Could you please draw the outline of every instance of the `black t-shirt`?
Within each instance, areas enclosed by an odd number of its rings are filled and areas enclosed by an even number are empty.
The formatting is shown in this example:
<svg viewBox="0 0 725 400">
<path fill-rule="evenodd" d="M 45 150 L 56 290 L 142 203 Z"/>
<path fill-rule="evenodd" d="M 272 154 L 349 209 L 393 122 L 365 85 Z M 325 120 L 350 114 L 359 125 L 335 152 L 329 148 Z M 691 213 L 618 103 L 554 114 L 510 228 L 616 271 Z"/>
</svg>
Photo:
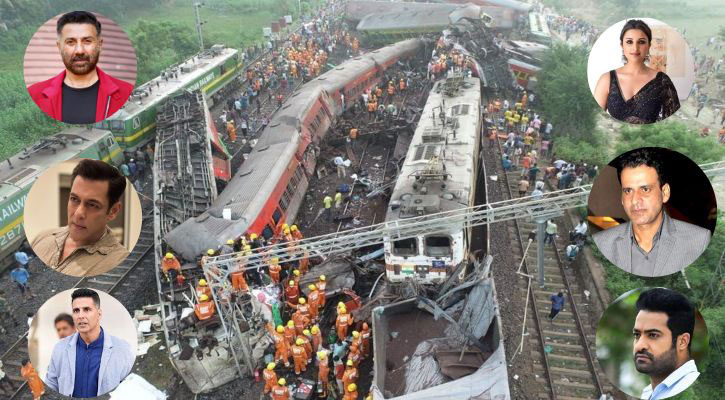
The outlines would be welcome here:
<svg viewBox="0 0 725 400">
<path fill-rule="evenodd" d="M 98 80 L 92 85 L 86 88 L 73 88 L 62 83 L 62 122 L 74 124 L 91 124 L 96 122 L 96 105 L 100 81 Z"/>
</svg>

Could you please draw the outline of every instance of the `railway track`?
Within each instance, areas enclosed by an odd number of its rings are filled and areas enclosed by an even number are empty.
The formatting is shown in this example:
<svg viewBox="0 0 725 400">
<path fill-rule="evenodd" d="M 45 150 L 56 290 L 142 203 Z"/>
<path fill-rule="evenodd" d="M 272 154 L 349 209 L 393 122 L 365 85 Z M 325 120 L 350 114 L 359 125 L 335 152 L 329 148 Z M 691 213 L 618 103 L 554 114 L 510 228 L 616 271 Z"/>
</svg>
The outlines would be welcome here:
<svg viewBox="0 0 725 400">
<path fill-rule="evenodd" d="M 529 345 L 532 358 L 542 362 L 533 364 L 533 372 L 538 376 L 535 381 L 541 385 L 536 399 L 571 400 L 598 399 L 603 392 L 612 388 L 603 386 L 593 355 L 595 351 L 595 338 L 593 333 L 588 333 L 582 322 L 580 311 L 585 305 L 583 287 L 579 283 L 574 271 L 563 263 L 558 249 L 565 245 L 565 239 L 556 237 L 552 246 L 547 246 L 544 250 L 545 288 L 540 288 L 534 278 L 528 291 L 528 278 L 521 277 L 520 295 L 529 296 L 529 310 L 526 322 L 529 335 L 524 344 L 524 350 Z M 537 226 L 535 222 L 526 220 L 515 220 L 509 224 L 509 235 L 514 245 L 515 258 L 523 257 L 529 233 L 536 230 Z M 529 247 L 522 269 L 524 273 L 534 276 L 538 275 L 537 256 L 537 243 L 535 239 Z M 517 184 L 520 179 L 520 168 L 515 168 L 503 175 L 509 198 L 519 197 Z M 553 321 L 548 319 L 551 303 L 550 296 L 563 291 L 566 300 L 564 308 Z M 502 154 L 499 142 L 499 154 Z"/>
<path fill-rule="evenodd" d="M 135 247 L 125 261 L 109 272 L 99 275 L 80 279 L 71 289 L 83 287 L 99 290 L 112 294 L 122 286 L 129 278 L 132 272 L 147 256 L 152 255 L 150 251 L 153 247 L 153 217 L 150 213 L 143 219 L 141 232 Z M 28 347 L 28 331 L 22 336 L 0 357 L 4 369 L 14 389 L 12 393 L 0 391 L 3 398 L 16 399 L 33 399 L 24 379 L 19 373 L 22 366 L 21 363 L 24 358 L 29 358 Z"/>
</svg>

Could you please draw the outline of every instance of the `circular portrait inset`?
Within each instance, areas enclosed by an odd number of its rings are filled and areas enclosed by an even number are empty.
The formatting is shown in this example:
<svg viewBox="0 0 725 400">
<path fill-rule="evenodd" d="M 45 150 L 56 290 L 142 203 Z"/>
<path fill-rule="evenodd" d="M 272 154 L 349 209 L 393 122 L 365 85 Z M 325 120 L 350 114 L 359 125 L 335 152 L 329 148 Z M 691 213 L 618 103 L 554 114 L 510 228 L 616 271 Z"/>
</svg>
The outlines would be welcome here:
<svg viewBox="0 0 725 400">
<path fill-rule="evenodd" d="M 77 159 L 64 162 L 48 169 L 39 176 L 29 191 L 24 210 L 24 227 L 28 242 L 40 260 L 55 271 L 74 276 L 93 276 L 108 272 L 124 261 L 135 245 L 140 234 L 142 221 L 140 199 L 134 187 L 117 168 L 103 161 L 88 159 Z"/>
<path fill-rule="evenodd" d="M 708 334 L 704 319 L 687 297 L 673 290 L 664 288 L 640 288 L 623 294 L 606 309 L 599 322 L 596 333 L 596 355 L 603 371 L 613 385 L 630 396 L 646 399 L 655 394 L 658 399 L 674 396 L 688 389 L 695 381 L 704 367 L 708 351 Z"/>
<path fill-rule="evenodd" d="M 137 62 L 134 48 L 126 33 L 113 21 L 99 14 L 83 11 L 73 11 L 55 17 L 45 22 L 35 33 L 27 46 L 24 58 L 24 77 L 28 92 L 38 107 L 52 118 L 71 124 L 92 124 L 110 117 L 125 104 L 132 92 L 136 80 Z"/>
<path fill-rule="evenodd" d="M 109 392 L 118 386 L 125 377 L 131 372 L 137 352 L 137 333 L 135 324 L 125 307 L 117 300 L 107 293 L 93 289 L 79 288 L 60 292 L 46 301 L 33 318 L 28 334 L 29 360 L 47 387 L 67 396 L 85 398 L 98 396 Z"/>
<path fill-rule="evenodd" d="M 685 155 L 665 148 L 647 147 L 629 151 L 617 157 L 606 166 L 595 180 L 588 201 L 590 221 L 601 230 L 591 235 L 599 250 L 607 259 L 622 270 L 642 277 L 658 277 L 678 272 L 692 263 L 704 252 L 715 229 L 717 210 L 716 198 L 711 183 L 700 167 Z"/>
<path fill-rule="evenodd" d="M 632 124 L 648 124 L 668 118 L 680 108 L 680 103 L 688 97 L 694 81 L 694 60 L 688 45 L 680 33 L 666 23 L 650 18 L 623 20 L 611 26 L 604 31 L 593 45 L 588 61 L 588 84 L 598 104 L 614 118 Z"/>
</svg>

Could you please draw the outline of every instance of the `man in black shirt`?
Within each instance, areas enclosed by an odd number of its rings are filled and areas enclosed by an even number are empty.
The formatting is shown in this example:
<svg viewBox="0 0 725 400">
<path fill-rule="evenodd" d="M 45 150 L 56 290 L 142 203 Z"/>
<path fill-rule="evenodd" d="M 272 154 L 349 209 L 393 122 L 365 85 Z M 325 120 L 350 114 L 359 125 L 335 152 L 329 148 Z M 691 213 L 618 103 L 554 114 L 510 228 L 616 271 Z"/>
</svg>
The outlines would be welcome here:
<svg viewBox="0 0 725 400">
<path fill-rule="evenodd" d="M 133 90 L 133 84 L 114 78 L 104 72 L 97 66 L 103 42 L 101 35 L 101 25 L 94 15 L 85 11 L 74 11 L 61 16 L 57 22 L 57 44 L 65 69 L 55 77 L 36 83 L 28 88 L 29 93 L 38 106 L 50 116 L 67 123 L 81 123 L 88 124 L 100 121 L 110 116 L 123 106 Z"/>
</svg>

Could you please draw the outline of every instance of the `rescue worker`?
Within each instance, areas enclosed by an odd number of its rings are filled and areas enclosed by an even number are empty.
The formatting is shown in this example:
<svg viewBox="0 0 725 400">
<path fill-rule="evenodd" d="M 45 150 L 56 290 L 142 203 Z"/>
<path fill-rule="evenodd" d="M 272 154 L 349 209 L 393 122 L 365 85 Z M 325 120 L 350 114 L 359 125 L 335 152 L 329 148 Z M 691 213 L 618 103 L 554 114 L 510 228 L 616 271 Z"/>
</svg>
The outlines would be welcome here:
<svg viewBox="0 0 725 400">
<path fill-rule="evenodd" d="M 354 382 L 346 387 L 347 390 L 344 396 L 343 395 L 343 400 L 358 400 L 359 396 L 357 390 L 357 386 Z"/>
<path fill-rule="evenodd" d="M 326 351 L 320 351 L 316 352 L 318 361 L 319 368 L 318 373 L 318 391 L 319 397 L 327 398 L 327 388 L 329 384 L 329 372 L 330 374 L 329 360 Z"/>
<path fill-rule="evenodd" d="M 241 255 L 237 258 L 233 272 L 230 275 L 232 286 L 236 292 L 249 290 L 245 277 L 244 264 L 241 259 L 245 255 Z"/>
<path fill-rule="evenodd" d="M 286 301 L 290 307 L 297 308 L 294 306 L 298 303 L 299 295 L 299 288 L 294 280 L 290 280 L 285 290 Z"/>
<path fill-rule="evenodd" d="M 228 239 L 226 243 L 221 247 L 220 251 L 220 255 L 224 255 L 234 253 L 234 240 L 232 239 Z"/>
<path fill-rule="evenodd" d="M 273 400 L 290 400 L 291 398 L 289 391 L 286 385 L 286 381 L 284 378 L 280 378 L 277 383 L 272 389 L 271 395 Z"/>
<path fill-rule="evenodd" d="M 273 362 L 268 363 L 266 368 L 263 372 L 263 378 L 265 382 L 264 390 L 264 394 L 270 393 L 278 380 L 276 372 L 274 371 L 276 364 Z"/>
<path fill-rule="evenodd" d="M 285 367 L 290 367 L 288 356 L 289 358 L 289 343 L 285 335 L 285 330 L 282 325 L 278 325 L 275 332 L 273 334 L 273 339 L 275 343 L 276 347 L 275 356 L 275 362 L 283 361 Z"/>
<path fill-rule="evenodd" d="M 44 382 L 40 379 L 38 374 L 29 359 L 22 359 L 21 375 L 26 381 L 31 390 L 32 395 L 34 400 L 40 399 L 45 392 Z"/>
<path fill-rule="evenodd" d="M 310 318 L 314 321 L 318 319 L 318 314 L 320 298 L 320 294 L 317 288 L 313 283 L 308 286 L 309 291 L 307 296 L 310 314 Z"/>
<path fill-rule="evenodd" d="M 162 262 L 162 271 L 165 277 L 168 281 L 175 280 L 176 276 L 181 272 L 181 268 L 180 264 L 178 260 L 171 252 L 167 252 Z"/>
<path fill-rule="evenodd" d="M 392 81 L 390 81 L 388 85 L 387 92 L 388 96 L 393 96 L 395 92 L 395 87 Z"/>
<path fill-rule="evenodd" d="M 203 279 L 200 279 L 196 288 L 197 299 L 204 295 L 211 296 L 211 290 L 208 286 L 206 280 L 202 278 Z"/>
<path fill-rule="evenodd" d="M 215 304 L 208 296 L 204 294 L 204 295 L 200 296 L 199 301 L 195 306 L 194 312 L 200 321 L 203 321 L 209 319 L 214 315 L 215 311 Z"/>
<path fill-rule="evenodd" d="M 297 310 L 292 316 L 292 318 L 294 325 L 295 331 L 297 335 L 301 335 L 304 330 L 309 326 L 310 322 L 309 318 Z"/>
<path fill-rule="evenodd" d="M 200 265 L 203 267 L 206 263 L 207 259 L 214 256 L 215 255 L 215 251 L 212 249 L 208 249 L 206 253 L 206 254 L 201 257 Z"/>
<path fill-rule="evenodd" d="M 345 370 L 342 377 L 343 387 L 350 387 L 348 386 L 357 382 L 358 376 L 358 371 L 351 359 L 348 359 L 346 363 L 347 368 Z"/>
<path fill-rule="evenodd" d="M 301 277 L 301 273 L 298 269 L 294 269 L 292 272 L 292 278 L 295 282 L 295 283 L 299 288 L 299 282 Z"/>
<path fill-rule="evenodd" d="M 229 120 L 226 125 L 226 128 L 229 138 L 232 142 L 236 142 L 237 137 L 236 134 L 236 129 L 234 125 L 234 121 L 233 120 Z"/>
<path fill-rule="evenodd" d="M 255 233 L 251 233 L 250 236 L 249 236 L 252 249 L 256 249 L 260 247 L 262 247 L 261 241 L 259 239 L 257 234 Z"/>
<path fill-rule="evenodd" d="M 297 306 L 293 308 L 297 309 L 298 313 L 299 312 L 308 319 L 311 320 L 311 315 L 309 306 L 306 301 L 305 297 L 300 297 L 302 298 L 299 298 Z"/>
<path fill-rule="evenodd" d="M 341 207 L 342 199 L 342 195 L 340 192 L 336 192 L 334 199 L 335 203 L 335 208 L 338 209 Z"/>
<path fill-rule="evenodd" d="M 323 344 L 322 335 L 318 325 L 316 325 L 312 326 L 310 333 L 311 331 L 313 349 L 315 352 L 319 351 L 321 347 Z"/>
<path fill-rule="evenodd" d="M 284 329 L 284 336 L 287 341 L 288 345 L 290 346 L 294 343 L 296 335 L 295 325 L 293 320 L 289 320 L 287 324 Z"/>
<path fill-rule="evenodd" d="M 403 78 L 400 78 L 399 83 L 399 89 L 402 93 L 406 88 L 406 84 Z"/>
<path fill-rule="evenodd" d="M 302 335 L 297 336 L 297 338 L 302 339 L 303 343 L 303 347 L 304 347 L 308 357 L 307 362 L 308 365 L 312 360 L 313 354 L 313 349 L 310 337 L 311 335 L 310 331 L 306 329 L 304 329 Z"/>
<path fill-rule="evenodd" d="M 358 367 L 361 360 L 361 356 L 359 347 L 355 344 L 351 344 L 349 352 L 348 355 L 348 359 L 352 361 L 354 366 L 354 367 Z"/>
<path fill-rule="evenodd" d="M 317 288 L 319 292 L 320 296 L 319 306 L 320 308 L 324 308 L 326 301 L 326 295 L 325 291 L 326 285 L 326 278 L 324 274 L 319 276 L 317 284 Z"/>
<path fill-rule="evenodd" d="M 353 319 L 351 315 L 347 313 L 346 309 L 343 304 L 342 308 L 338 308 L 338 315 L 336 321 L 336 329 L 338 337 L 343 339 L 343 340 L 347 337 L 347 333 L 348 327 L 352 325 Z"/>
<path fill-rule="evenodd" d="M 295 342 L 291 349 L 291 353 L 293 357 L 294 362 L 295 374 L 298 375 L 302 372 L 306 372 L 306 366 L 308 357 L 305 349 L 303 345 L 304 341 L 299 337 Z"/>
<path fill-rule="evenodd" d="M 358 129 L 354 127 L 350 129 L 349 136 L 351 142 L 354 147 L 357 140 L 358 133 Z"/>
<path fill-rule="evenodd" d="M 353 330 L 352 333 L 352 338 L 351 345 L 355 345 L 357 346 L 360 351 L 362 347 L 362 339 L 360 333 L 360 332 Z"/>
<path fill-rule="evenodd" d="M 326 195 L 323 200 L 324 210 L 325 215 L 327 223 L 332 222 L 332 210 L 331 210 L 333 198 L 328 195 Z"/>
<path fill-rule="evenodd" d="M 290 228 L 292 235 L 295 239 L 296 240 L 302 240 L 303 238 L 303 236 L 296 225 L 292 225 Z"/>
<path fill-rule="evenodd" d="M 269 274 L 271 279 L 275 284 L 279 284 L 280 282 L 280 274 L 282 269 L 280 265 L 279 264 L 279 259 L 278 257 L 274 257 L 270 259 L 269 268 Z"/>
<path fill-rule="evenodd" d="M 363 357 L 367 358 L 369 354 L 370 346 L 370 342 L 371 332 L 370 330 L 367 322 L 363 322 L 362 330 L 360 334 L 361 334 L 362 344 L 362 353 Z"/>
<path fill-rule="evenodd" d="M 342 393 L 344 392 L 343 380 L 342 380 L 345 370 L 345 366 L 340 357 L 338 356 L 333 356 L 334 373 L 339 392 Z"/>
</svg>

